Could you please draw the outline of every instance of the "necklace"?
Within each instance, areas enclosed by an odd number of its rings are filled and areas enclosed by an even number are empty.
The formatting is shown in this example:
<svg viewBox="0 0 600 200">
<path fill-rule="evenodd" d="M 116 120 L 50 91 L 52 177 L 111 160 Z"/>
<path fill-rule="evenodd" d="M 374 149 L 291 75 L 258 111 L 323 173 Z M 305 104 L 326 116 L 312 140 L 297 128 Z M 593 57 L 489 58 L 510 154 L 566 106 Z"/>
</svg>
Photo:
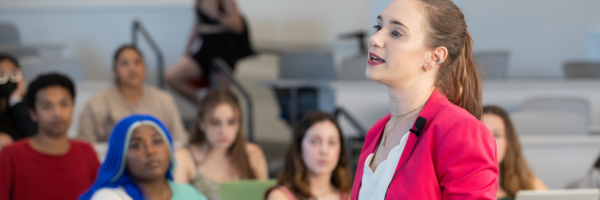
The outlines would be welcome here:
<svg viewBox="0 0 600 200">
<path fill-rule="evenodd" d="M 401 120 L 400 119 L 420 109 L 424 108 L 424 107 L 426 103 L 424 103 L 424 104 L 413 110 L 409 112 L 402 115 L 397 116 L 393 115 L 391 115 L 390 120 L 393 118 L 395 119 L 397 118 L 398 120 L 392 127 L 388 133 L 384 135 L 383 141 L 381 145 L 384 146 L 386 145 L 386 141 L 387 137 L 392 131 L 395 127 Z"/>
</svg>

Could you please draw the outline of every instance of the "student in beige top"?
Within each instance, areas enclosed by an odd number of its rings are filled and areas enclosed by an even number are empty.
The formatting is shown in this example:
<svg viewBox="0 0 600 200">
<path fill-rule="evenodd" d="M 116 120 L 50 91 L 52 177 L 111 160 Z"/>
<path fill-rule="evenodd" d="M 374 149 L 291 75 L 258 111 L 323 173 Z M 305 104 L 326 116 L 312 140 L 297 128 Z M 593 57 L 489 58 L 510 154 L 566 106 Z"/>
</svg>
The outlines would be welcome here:
<svg viewBox="0 0 600 200">
<path fill-rule="evenodd" d="M 262 151 L 257 145 L 246 142 L 242 131 L 242 118 L 239 101 L 234 94 L 226 90 L 217 90 L 209 92 L 205 98 L 200 102 L 198 115 L 194 126 L 192 127 L 189 144 L 186 148 L 179 149 L 175 154 L 177 163 L 174 180 L 177 182 L 191 184 L 210 200 L 220 200 L 220 183 L 243 179 L 249 179 L 268 180 L 268 172 L 266 160 Z"/>
<path fill-rule="evenodd" d="M 90 142 L 107 142 L 111 131 L 117 122 L 127 116 L 134 114 L 149 114 L 161 120 L 172 134 L 175 141 L 180 143 L 186 141 L 186 134 L 178 109 L 175 104 L 172 96 L 166 92 L 152 86 L 144 85 L 146 69 L 142 54 L 136 47 L 129 45 L 124 45 L 117 50 L 114 57 L 113 71 L 115 76 L 116 84 L 99 92 L 92 97 L 85 107 L 80 120 L 78 135 L 79 138 Z"/>
</svg>

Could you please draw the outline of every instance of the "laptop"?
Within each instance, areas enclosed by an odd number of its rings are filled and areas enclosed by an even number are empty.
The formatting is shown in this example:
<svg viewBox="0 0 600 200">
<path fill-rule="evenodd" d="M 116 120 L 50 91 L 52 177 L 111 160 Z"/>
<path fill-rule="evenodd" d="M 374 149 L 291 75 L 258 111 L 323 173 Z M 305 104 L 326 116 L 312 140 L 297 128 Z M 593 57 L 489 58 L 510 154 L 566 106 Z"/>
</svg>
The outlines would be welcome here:
<svg viewBox="0 0 600 200">
<path fill-rule="evenodd" d="M 265 191 L 270 187 L 276 185 L 276 180 L 263 181 L 251 180 L 242 180 L 238 181 L 222 183 L 221 188 L 221 200 L 238 200 L 242 199 L 247 200 L 263 200 Z"/>
<path fill-rule="evenodd" d="M 526 190 L 522 190 L 517 192 L 515 200 L 600 200 L 600 189 L 571 189 L 569 190 L 550 190 L 544 191 Z"/>
</svg>

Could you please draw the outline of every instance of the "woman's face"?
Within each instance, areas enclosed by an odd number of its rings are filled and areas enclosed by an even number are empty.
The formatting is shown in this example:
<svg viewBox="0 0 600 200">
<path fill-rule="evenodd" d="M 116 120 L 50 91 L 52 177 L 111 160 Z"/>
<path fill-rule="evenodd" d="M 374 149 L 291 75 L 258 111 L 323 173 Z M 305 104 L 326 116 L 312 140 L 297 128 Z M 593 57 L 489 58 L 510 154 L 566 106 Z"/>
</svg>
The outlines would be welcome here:
<svg viewBox="0 0 600 200">
<path fill-rule="evenodd" d="M 131 48 L 127 48 L 120 53 L 117 59 L 115 69 L 115 75 L 117 79 L 119 84 L 130 87 L 142 87 L 145 77 L 145 66 L 144 62 L 142 58 L 138 52 Z"/>
<path fill-rule="evenodd" d="M 424 67 L 428 63 L 427 56 L 432 54 L 427 49 L 425 44 L 426 28 L 426 21 L 424 15 L 424 9 L 420 2 L 413 0 L 393 0 L 377 18 L 376 32 L 370 38 L 368 63 L 365 74 L 370 79 L 386 85 L 398 85 L 398 80 L 404 83 L 417 81 L 423 73 Z"/>
<path fill-rule="evenodd" d="M 338 163 L 341 151 L 341 146 L 340 142 L 339 131 L 333 123 L 327 120 L 313 124 L 307 131 L 301 142 L 302 158 L 305 165 L 308 169 L 310 173 L 317 174 L 321 174 L 332 173 L 335 169 Z"/>
<path fill-rule="evenodd" d="M 20 68 L 19 68 L 12 62 L 8 59 L 3 59 L 5 60 L 0 60 L 0 98 L 7 98 L 16 90 L 18 86 L 18 82 L 22 79 Z"/>
<path fill-rule="evenodd" d="M 142 125 L 135 129 L 131 137 L 126 158 L 126 165 L 129 173 L 138 180 L 154 180 L 160 178 L 164 178 L 170 164 L 170 156 L 167 141 L 165 141 L 159 132 L 153 127 L 149 125 Z"/>
<path fill-rule="evenodd" d="M 0 74 L 5 74 L 10 75 L 18 73 L 20 73 L 20 69 L 12 62 L 8 59 L 3 59 L 5 60 L 0 60 Z"/>
<path fill-rule="evenodd" d="M 499 116 L 495 114 L 489 114 L 489 113 L 483 115 L 483 122 L 493 134 L 495 138 L 496 142 L 497 150 L 497 155 L 498 163 L 502 162 L 505 156 L 507 148 L 506 130 L 504 120 Z"/>
<path fill-rule="evenodd" d="M 219 149 L 226 149 L 230 147 L 233 143 L 236 138 L 240 128 L 240 124 L 239 115 L 235 109 L 230 105 L 226 103 L 221 103 L 213 109 L 213 111 L 207 114 L 205 118 L 200 123 L 200 129 L 205 133 L 206 137 L 212 148 Z"/>
</svg>

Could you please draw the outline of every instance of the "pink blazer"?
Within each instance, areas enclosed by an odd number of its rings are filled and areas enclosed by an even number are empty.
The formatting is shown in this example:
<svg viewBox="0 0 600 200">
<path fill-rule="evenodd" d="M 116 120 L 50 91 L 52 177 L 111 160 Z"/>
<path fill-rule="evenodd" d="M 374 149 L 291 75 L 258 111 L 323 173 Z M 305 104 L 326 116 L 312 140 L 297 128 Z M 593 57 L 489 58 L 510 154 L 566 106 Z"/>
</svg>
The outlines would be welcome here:
<svg viewBox="0 0 600 200">
<path fill-rule="evenodd" d="M 453 104 L 441 93 L 436 89 L 431 96 L 419 116 L 425 117 L 427 121 L 414 153 L 404 167 L 391 182 L 386 199 L 430 200 L 435 199 L 451 200 L 456 199 L 484 199 L 495 200 L 498 181 L 498 167 L 496 155 L 496 144 L 493 136 L 486 126 L 465 110 Z M 357 200 L 361 184 L 365 162 L 369 154 L 373 153 L 381 138 L 384 127 L 391 115 L 387 115 L 376 122 L 367 134 L 360 157 L 353 185 L 351 200 Z M 417 140 L 414 134 L 410 133 L 396 170 L 406 161 Z"/>
</svg>

